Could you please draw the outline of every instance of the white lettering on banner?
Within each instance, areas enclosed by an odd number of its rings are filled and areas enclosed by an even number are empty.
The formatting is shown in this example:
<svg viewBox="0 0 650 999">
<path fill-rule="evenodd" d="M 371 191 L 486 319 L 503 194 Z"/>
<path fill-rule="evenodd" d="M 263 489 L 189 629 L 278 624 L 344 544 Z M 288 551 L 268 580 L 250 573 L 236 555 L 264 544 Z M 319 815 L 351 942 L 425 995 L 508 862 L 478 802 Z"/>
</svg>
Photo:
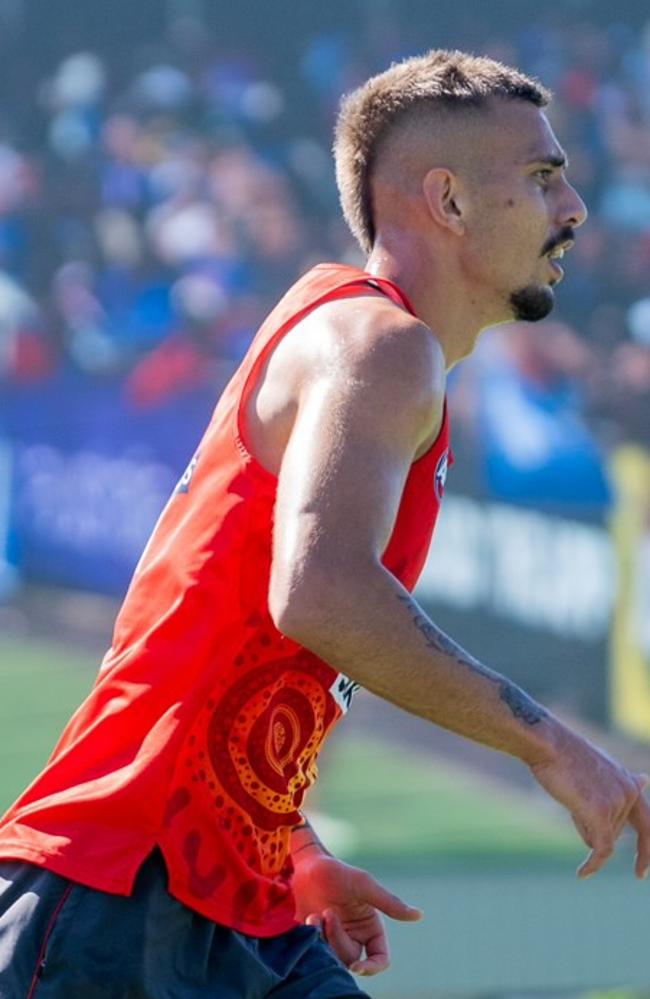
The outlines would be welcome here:
<svg viewBox="0 0 650 999">
<path fill-rule="evenodd" d="M 609 536 L 603 528 L 502 504 L 483 503 L 468 498 L 447 495 L 432 548 L 416 594 L 460 609 L 480 609 L 522 625 L 549 630 L 561 636 L 590 640 L 600 639 L 607 633 L 616 592 L 617 576 L 615 559 Z"/>
<path fill-rule="evenodd" d="M 30 524 L 30 530 L 73 550 L 126 556 L 136 561 L 178 477 L 167 466 L 148 459 L 139 460 L 137 456 L 108 457 L 91 451 L 65 452 L 48 445 L 38 444 L 20 448 L 18 455 L 18 508 L 20 517 Z"/>
<path fill-rule="evenodd" d="M 344 713 L 348 711 L 354 694 L 360 687 L 360 685 L 341 673 L 336 678 L 334 682 L 330 688 L 330 692 L 336 702 Z"/>
</svg>

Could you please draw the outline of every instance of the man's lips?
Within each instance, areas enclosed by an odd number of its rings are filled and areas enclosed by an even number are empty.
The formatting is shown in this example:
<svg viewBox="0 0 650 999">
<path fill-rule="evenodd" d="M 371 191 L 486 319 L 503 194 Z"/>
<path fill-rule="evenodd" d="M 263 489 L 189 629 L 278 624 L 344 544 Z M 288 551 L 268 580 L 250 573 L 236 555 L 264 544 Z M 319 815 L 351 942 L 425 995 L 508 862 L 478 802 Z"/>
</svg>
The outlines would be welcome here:
<svg viewBox="0 0 650 999">
<path fill-rule="evenodd" d="M 555 258 L 548 257 L 548 263 L 550 268 L 556 276 L 556 282 L 562 279 L 564 275 L 564 271 Z"/>
<path fill-rule="evenodd" d="M 569 239 L 553 245 L 544 255 L 553 260 L 560 259 L 563 257 L 565 252 L 571 249 L 574 245 L 574 239 Z"/>
<path fill-rule="evenodd" d="M 573 247 L 574 243 L 574 239 L 569 239 L 557 244 L 556 244 L 545 254 L 547 258 L 549 265 L 555 276 L 554 284 L 559 282 L 564 277 L 564 271 L 558 262 L 563 258 L 565 252 Z"/>
</svg>

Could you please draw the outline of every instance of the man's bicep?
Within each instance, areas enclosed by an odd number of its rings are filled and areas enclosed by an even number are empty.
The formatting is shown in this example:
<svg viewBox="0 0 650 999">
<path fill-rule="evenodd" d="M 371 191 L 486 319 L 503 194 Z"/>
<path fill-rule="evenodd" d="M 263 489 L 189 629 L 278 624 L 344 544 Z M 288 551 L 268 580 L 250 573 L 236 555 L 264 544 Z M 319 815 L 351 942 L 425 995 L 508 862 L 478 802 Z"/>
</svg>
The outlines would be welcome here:
<svg viewBox="0 0 650 999">
<path fill-rule="evenodd" d="M 286 602 L 291 590 L 318 579 L 328 580 L 380 559 L 391 535 L 405 482 L 418 446 L 435 425 L 443 406 L 434 370 L 427 367 L 429 344 L 424 340 L 424 351 L 417 352 L 411 340 L 411 356 L 402 344 L 381 344 L 365 359 L 319 378 L 304 390 L 280 470 L 275 520 L 272 596 Z"/>
<path fill-rule="evenodd" d="M 374 413 L 364 400 L 344 397 L 324 382 L 310 389 L 300 408 L 284 456 L 279 478 L 275 520 L 275 557 L 304 560 L 312 555 L 327 556 L 334 561 L 339 557 L 357 555 L 380 555 L 390 536 L 405 480 L 417 445 L 405 435 L 400 439 L 387 418 L 387 405 L 377 405 Z"/>
</svg>

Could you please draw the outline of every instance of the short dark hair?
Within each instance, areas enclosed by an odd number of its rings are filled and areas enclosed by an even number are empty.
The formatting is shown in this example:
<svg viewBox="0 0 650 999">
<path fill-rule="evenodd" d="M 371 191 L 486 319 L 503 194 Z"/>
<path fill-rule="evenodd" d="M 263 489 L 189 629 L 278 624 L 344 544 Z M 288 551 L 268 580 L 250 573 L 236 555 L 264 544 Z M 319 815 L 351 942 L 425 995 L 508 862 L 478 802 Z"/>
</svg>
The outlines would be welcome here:
<svg viewBox="0 0 650 999">
<path fill-rule="evenodd" d="M 493 59 L 463 52 L 438 49 L 394 64 L 386 71 L 373 77 L 342 99 L 335 131 L 334 151 L 337 181 L 343 213 L 350 228 L 364 251 L 370 252 L 375 238 L 370 184 L 373 167 L 379 144 L 393 126 L 415 112 L 442 110 L 451 111 L 485 106 L 488 99 L 495 96 L 528 101 L 541 108 L 546 106 L 551 98 L 550 92 L 534 79 Z"/>
</svg>

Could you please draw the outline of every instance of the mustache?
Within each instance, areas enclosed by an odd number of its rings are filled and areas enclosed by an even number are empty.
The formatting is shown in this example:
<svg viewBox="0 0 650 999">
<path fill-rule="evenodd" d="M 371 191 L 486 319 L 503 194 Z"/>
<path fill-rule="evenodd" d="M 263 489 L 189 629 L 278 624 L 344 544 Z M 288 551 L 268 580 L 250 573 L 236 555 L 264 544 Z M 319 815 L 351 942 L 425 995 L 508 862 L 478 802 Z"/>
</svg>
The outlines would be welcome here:
<svg viewBox="0 0 650 999">
<path fill-rule="evenodd" d="M 551 252 L 557 247 L 568 241 L 575 241 L 575 233 L 573 228 L 569 226 L 566 226 L 557 234 L 549 239 L 546 243 L 540 255 L 542 257 Z"/>
</svg>

